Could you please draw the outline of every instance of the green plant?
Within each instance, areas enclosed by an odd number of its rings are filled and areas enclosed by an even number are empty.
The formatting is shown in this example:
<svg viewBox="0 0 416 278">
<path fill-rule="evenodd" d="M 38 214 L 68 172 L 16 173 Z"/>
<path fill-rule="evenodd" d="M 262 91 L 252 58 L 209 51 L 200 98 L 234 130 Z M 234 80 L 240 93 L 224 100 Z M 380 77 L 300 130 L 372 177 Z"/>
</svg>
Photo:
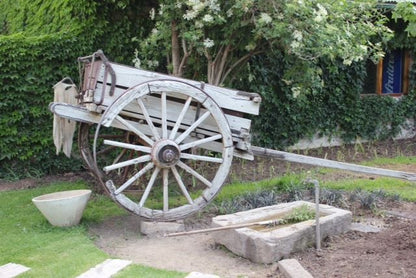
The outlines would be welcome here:
<svg viewBox="0 0 416 278">
<path fill-rule="evenodd" d="M 236 196 L 233 199 L 229 200 L 222 201 L 217 207 L 222 214 L 228 214 L 257 208 L 262 207 L 274 205 L 278 202 L 279 198 L 278 193 L 272 190 L 261 190 L 263 191 L 248 192 L 244 194 Z"/>
<path fill-rule="evenodd" d="M 282 224 L 298 223 L 299 222 L 310 220 L 315 218 L 315 211 L 309 206 L 305 204 L 304 204 L 300 206 L 292 209 L 289 213 L 284 216 L 282 220 Z"/>
<path fill-rule="evenodd" d="M 135 43 L 130 38 L 140 35 L 152 26 L 145 18 L 154 2 L 150 1 L 143 5 L 139 0 L 103 1 L 82 0 L 66 1 L 43 0 L 27 1 L 2 0 L 0 4 L 0 122 L 0 179 L 9 179 L 81 170 L 83 165 L 77 157 L 70 160 L 63 156 L 56 156 L 52 140 L 52 115 L 48 109 L 48 105 L 53 99 L 52 86 L 66 76 L 70 76 L 78 83 L 77 57 L 88 55 L 99 48 L 103 50 L 109 58 L 129 64 L 132 60 L 124 53 L 133 53 Z"/>
</svg>

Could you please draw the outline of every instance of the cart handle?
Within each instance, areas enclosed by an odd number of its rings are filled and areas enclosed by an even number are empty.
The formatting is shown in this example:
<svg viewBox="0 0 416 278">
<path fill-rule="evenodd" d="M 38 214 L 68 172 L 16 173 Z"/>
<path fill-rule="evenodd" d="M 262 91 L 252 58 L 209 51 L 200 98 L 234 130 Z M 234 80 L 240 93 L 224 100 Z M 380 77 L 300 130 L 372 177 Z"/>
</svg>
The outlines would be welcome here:
<svg viewBox="0 0 416 278">
<path fill-rule="evenodd" d="M 93 64 L 96 58 L 99 58 L 103 63 L 105 67 L 104 78 L 103 83 L 106 84 L 107 82 L 107 77 L 108 73 L 110 74 L 111 78 L 111 85 L 109 95 L 113 97 L 115 89 L 116 83 L 116 76 L 115 72 L 106 56 L 104 54 L 102 50 L 99 50 L 97 51 L 91 55 L 82 57 L 79 57 L 78 60 L 81 63 L 85 63 L 89 62 Z M 98 105 L 99 105 L 103 103 L 105 91 L 105 86 L 103 86 L 101 97 L 101 99 L 97 102 L 94 103 Z M 91 71 L 90 76 L 92 72 L 93 67 L 91 67 Z M 82 76 L 80 76 L 80 80 L 82 80 Z"/>
</svg>

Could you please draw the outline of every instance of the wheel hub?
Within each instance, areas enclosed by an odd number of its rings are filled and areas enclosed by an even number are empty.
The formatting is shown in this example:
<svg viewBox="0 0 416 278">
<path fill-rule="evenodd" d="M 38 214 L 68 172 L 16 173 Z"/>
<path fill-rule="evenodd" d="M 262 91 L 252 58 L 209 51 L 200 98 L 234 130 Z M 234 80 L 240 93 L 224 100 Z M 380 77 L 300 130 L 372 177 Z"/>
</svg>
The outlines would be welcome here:
<svg viewBox="0 0 416 278">
<path fill-rule="evenodd" d="M 168 140 L 161 140 L 157 142 L 156 142 L 152 149 L 152 159 L 154 163 L 158 166 L 163 168 L 167 168 L 172 166 L 174 165 L 179 161 L 180 157 L 180 150 L 178 146 L 174 141 Z"/>
</svg>

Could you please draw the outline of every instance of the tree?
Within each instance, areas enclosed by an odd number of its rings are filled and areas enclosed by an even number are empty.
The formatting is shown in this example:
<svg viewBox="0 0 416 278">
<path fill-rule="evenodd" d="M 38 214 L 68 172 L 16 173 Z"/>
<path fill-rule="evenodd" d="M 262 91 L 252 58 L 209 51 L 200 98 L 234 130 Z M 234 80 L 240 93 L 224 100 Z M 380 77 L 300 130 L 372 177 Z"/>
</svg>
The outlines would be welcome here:
<svg viewBox="0 0 416 278">
<path fill-rule="evenodd" d="M 279 51 L 297 57 L 304 68 L 309 68 L 308 72 L 318 78 L 321 73 L 318 64 L 319 59 L 326 58 L 331 60 L 340 59 L 347 65 L 371 57 L 376 61 L 383 56 L 383 46 L 391 37 L 391 32 L 385 25 L 386 19 L 378 9 L 376 0 L 365 1 L 299 0 L 237 0 L 233 1 L 221 0 L 191 0 L 183 1 L 161 0 L 158 8 L 151 11 L 150 17 L 155 23 L 154 28 L 147 38 L 142 41 L 134 61 L 144 68 L 155 69 L 165 57 L 168 72 L 176 76 L 193 76 L 196 65 L 204 64 L 207 82 L 216 85 L 232 82 L 233 78 L 247 63 L 252 56 L 267 51 Z M 296 83 L 296 73 L 288 77 L 288 82 L 292 82 L 294 87 L 302 85 Z"/>
<path fill-rule="evenodd" d="M 412 2 L 400 2 L 395 5 L 395 7 L 392 13 L 392 18 L 396 20 L 396 21 L 400 19 L 404 20 L 407 24 L 406 31 L 410 37 L 416 37 L 416 8 Z"/>
</svg>

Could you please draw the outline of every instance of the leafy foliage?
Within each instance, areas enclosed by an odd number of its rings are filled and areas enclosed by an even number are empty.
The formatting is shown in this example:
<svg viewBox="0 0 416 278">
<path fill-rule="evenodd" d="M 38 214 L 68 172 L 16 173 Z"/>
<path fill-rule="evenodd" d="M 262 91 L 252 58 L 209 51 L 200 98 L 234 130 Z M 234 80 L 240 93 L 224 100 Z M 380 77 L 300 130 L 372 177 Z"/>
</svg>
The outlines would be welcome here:
<svg viewBox="0 0 416 278">
<path fill-rule="evenodd" d="M 47 172 L 65 167 L 65 162 L 57 163 L 57 158 L 53 149 L 52 135 L 52 116 L 48 109 L 48 103 L 53 100 L 52 86 L 65 76 L 76 76 L 76 57 L 88 48 L 71 35 L 63 34 L 46 35 L 33 37 L 27 37 L 22 34 L 6 36 L 0 36 L 0 58 L 2 71 L 0 73 L 0 101 L 1 105 L 0 132 L 0 153 L 1 172 L 2 176 L 8 169 L 14 169 L 27 174 L 32 174 L 31 168 L 40 168 Z M 21 162 L 17 168 L 17 161 Z"/>
<path fill-rule="evenodd" d="M 131 38 L 145 31 L 147 25 L 141 14 L 147 13 L 153 1 L 149 1 L 143 6 L 139 0 L 108 1 L 77 0 L 43 1 L 3 0 L 0 4 L 0 81 L 0 178 L 17 178 L 23 176 L 37 176 L 53 172 L 76 170 L 82 165 L 79 160 L 70 160 L 61 156 L 56 156 L 52 141 L 52 115 L 48 110 L 48 105 L 53 99 L 52 86 L 67 75 L 78 81 L 77 57 L 88 55 L 99 48 L 103 49 L 109 58 L 128 64 L 131 59 L 124 53 L 132 53 L 134 48 Z"/>
<path fill-rule="evenodd" d="M 366 71 L 365 62 L 356 62 L 347 67 L 341 60 L 333 61 L 321 59 L 319 63 L 322 79 L 305 78 L 304 74 L 300 74 L 299 79 L 307 89 L 302 89 L 300 93 L 292 87 L 292 84 L 287 82 L 286 75 L 291 72 L 303 73 L 311 69 L 300 64 L 297 60 L 276 51 L 275 53 L 255 57 L 251 65 L 249 74 L 253 80 L 249 83 L 243 78 L 237 83 L 237 87 L 244 87 L 248 90 L 260 93 L 263 98 L 260 115 L 253 118 L 253 138 L 255 144 L 281 149 L 294 144 L 300 139 L 318 134 L 332 136 L 339 136 L 347 142 L 357 139 L 382 140 L 395 136 L 406 123 L 406 119 L 416 118 L 416 92 L 412 89 L 409 94 L 398 98 L 375 95 L 362 96 Z M 411 76 L 411 89 L 415 85 L 412 74 Z M 409 43 L 409 47 L 414 51 L 414 46 Z M 410 72 L 414 72 L 414 66 Z"/>
<path fill-rule="evenodd" d="M 282 224 L 296 223 L 313 219 L 315 218 L 315 211 L 309 206 L 305 204 L 301 205 L 301 206 L 293 208 L 288 214 L 283 217 L 283 222 Z"/>
<path fill-rule="evenodd" d="M 331 60 L 340 59 L 346 64 L 372 57 L 376 60 L 381 57 L 383 44 L 391 38 L 390 30 L 384 25 L 386 18 L 377 8 L 377 1 L 326 1 L 307 0 L 301 1 L 264 1 L 242 0 L 235 1 L 213 0 L 181 1 L 161 1 L 157 10 L 152 10 L 150 16 L 155 22 L 155 27 L 149 36 L 141 42 L 139 55 L 136 59 L 137 65 L 142 57 L 141 66 L 155 69 L 167 56 L 167 68 L 173 75 L 205 78 L 208 83 L 216 85 L 223 84 L 231 84 L 232 77 L 254 55 L 272 50 L 278 50 L 289 56 L 293 56 L 307 64 L 312 70 L 306 73 L 314 74 L 318 72 L 315 64 L 321 56 Z M 372 37 L 376 37 L 376 43 L 372 42 Z M 200 70 L 205 66 L 206 70 Z"/>
</svg>

